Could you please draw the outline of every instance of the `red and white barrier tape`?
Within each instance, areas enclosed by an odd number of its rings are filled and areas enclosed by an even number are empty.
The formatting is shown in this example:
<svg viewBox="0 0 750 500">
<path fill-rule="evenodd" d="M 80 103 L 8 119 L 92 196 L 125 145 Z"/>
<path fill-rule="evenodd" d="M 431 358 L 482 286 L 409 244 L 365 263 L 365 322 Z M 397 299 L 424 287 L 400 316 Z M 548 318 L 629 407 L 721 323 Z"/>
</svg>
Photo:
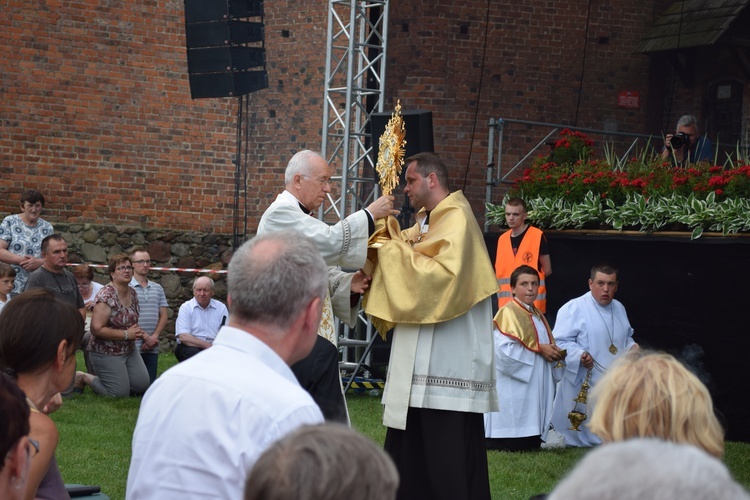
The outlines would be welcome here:
<svg viewBox="0 0 750 500">
<path fill-rule="evenodd" d="M 191 268 L 183 268 L 161 267 L 150 267 L 150 271 L 180 272 L 205 273 L 210 273 L 225 274 L 229 271 L 221 269 L 223 270 Z M 87 264 L 93 268 L 108 268 L 108 265 L 100 264 Z M 80 264 L 74 263 L 68 263 L 67 266 L 76 266 Z"/>
</svg>

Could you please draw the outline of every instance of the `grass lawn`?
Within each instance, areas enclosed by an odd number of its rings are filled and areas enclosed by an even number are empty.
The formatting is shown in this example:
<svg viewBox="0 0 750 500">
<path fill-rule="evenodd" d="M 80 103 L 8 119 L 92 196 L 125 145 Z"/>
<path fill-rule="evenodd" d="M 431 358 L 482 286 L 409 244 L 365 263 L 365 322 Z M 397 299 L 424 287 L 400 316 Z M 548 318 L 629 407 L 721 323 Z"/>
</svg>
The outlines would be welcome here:
<svg viewBox="0 0 750 500">
<path fill-rule="evenodd" d="M 131 440 L 141 398 L 113 399 L 96 396 L 88 388 L 84 394 L 75 396 L 67 400 L 62 408 L 52 415 L 60 432 L 57 458 L 64 479 L 67 483 L 96 484 L 114 500 L 124 499 L 131 448 Z M 493 499 L 511 500 L 518 499 L 527 500 L 530 496 L 543 492 L 548 492 L 583 455 L 586 450 L 572 449 L 516 453 L 488 451 L 488 460 L 492 494 Z M 347 398 L 353 427 L 378 443 L 383 443 L 386 429 L 382 426 L 380 398 L 366 394 L 350 394 Z M 750 488 L 750 444 L 727 442 L 725 461 L 736 479 L 747 488 Z M 176 363 L 172 354 L 162 354 L 159 360 L 159 374 Z M 84 364 L 80 357 L 78 367 Z"/>
</svg>

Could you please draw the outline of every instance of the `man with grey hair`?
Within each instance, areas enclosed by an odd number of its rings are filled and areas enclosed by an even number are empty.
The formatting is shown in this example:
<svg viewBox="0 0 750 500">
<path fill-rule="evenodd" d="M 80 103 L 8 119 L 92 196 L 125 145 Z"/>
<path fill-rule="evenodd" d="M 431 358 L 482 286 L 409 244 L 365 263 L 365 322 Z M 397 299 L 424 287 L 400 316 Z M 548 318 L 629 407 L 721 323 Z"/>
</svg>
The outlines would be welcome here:
<svg viewBox="0 0 750 500">
<path fill-rule="evenodd" d="M 307 356 L 314 344 L 327 286 L 327 268 L 312 241 L 294 232 L 285 231 L 256 237 L 242 245 L 235 253 L 228 267 L 229 321 L 219 332 L 211 348 L 165 372 L 148 391 L 142 401 L 132 443 L 133 453 L 128 477 L 126 499 L 164 499 L 241 498 L 246 475 L 261 453 L 275 441 L 302 425 L 322 423 L 323 417 L 313 399 L 299 386 L 289 366 Z"/>
<path fill-rule="evenodd" d="M 551 500 L 575 499 L 580 500 L 750 500 L 750 496 L 733 478 L 723 463 L 700 449 L 691 445 L 662 441 L 655 439 L 634 439 L 622 442 L 605 444 L 588 453 L 580 462 L 555 488 L 547 498 Z"/>
<path fill-rule="evenodd" d="M 368 239 L 374 231 L 376 220 L 399 213 L 393 207 L 394 196 L 383 195 L 363 210 L 357 211 L 332 226 L 311 215 L 319 208 L 331 190 L 331 170 L 327 162 L 319 153 L 308 150 L 304 150 L 295 154 L 289 162 L 285 172 L 285 189 L 262 215 L 256 234 L 291 229 L 312 238 L 328 266 L 340 266 L 358 269 L 364 266 L 366 260 Z M 348 323 L 356 321 L 356 310 L 351 311 L 350 292 L 363 292 L 369 281 L 360 273 L 336 273 L 331 276 L 331 295 L 333 311 Z M 334 344 L 336 339 L 329 338 Z"/>
<path fill-rule="evenodd" d="M 684 115 L 678 120 L 675 134 L 667 134 L 665 137 L 665 146 L 661 154 L 663 159 L 671 159 L 674 164 L 681 167 L 688 167 L 690 163 L 714 160 L 714 148 L 710 139 L 706 136 L 701 136 L 697 120 L 695 116 L 691 115 Z"/>
<path fill-rule="evenodd" d="M 355 212 L 332 226 L 311 215 L 319 208 L 331 190 L 330 183 L 331 170 L 327 162 L 319 153 L 308 150 L 302 150 L 295 154 L 288 163 L 285 173 L 285 189 L 269 207 L 263 215 L 258 226 L 257 235 L 289 229 L 312 239 L 329 267 L 329 295 L 326 299 L 319 334 L 330 342 L 318 341 L 310 358 L 293 368 L 302 385 L 309 390 L 329 421 L 348 422 L 345 400 L 343 396 L 338 368 L 338 336 L 334 330 L 333 314 L 352 327 L 356 325 L 359 299 L 359 295 L 368 288 L 370 279 L 361 271 L 345 272 L 338 266 L 361 269 L 366 263 L 368 238 L 375 230 L 375 220 L 398 213 L 393 207 L 393 195 L 382 196 L 365 209 Z"/>
<path fill-rule="evenodd" d="M 248 476 L 243 500 L 298 500 L 303 498 L 319 500 L 395 500 L 399 479 L 398 473 L 390 457 L 371 440 L 358 432 L 342 425 L 329 424 L 325 425 L 306 426 L 296 430 L 275 443 L 263 453 Z"/>
<path fill-rule="evenodd" d="M 194 298 L 184 303 L 180 306 L 175 326 L 175 333 L 177 344 L 174 351 L 177 359 L 181 362 L 195 355 L 211 346 L 219 330 L 226 322 L 228 314 L 226 306 L 218 300 L 213 299 L 215 291 L 215 285 L 214 280 L 206 276 L 202 276 L 195 279 L 192 287 Z"/>
</svg>

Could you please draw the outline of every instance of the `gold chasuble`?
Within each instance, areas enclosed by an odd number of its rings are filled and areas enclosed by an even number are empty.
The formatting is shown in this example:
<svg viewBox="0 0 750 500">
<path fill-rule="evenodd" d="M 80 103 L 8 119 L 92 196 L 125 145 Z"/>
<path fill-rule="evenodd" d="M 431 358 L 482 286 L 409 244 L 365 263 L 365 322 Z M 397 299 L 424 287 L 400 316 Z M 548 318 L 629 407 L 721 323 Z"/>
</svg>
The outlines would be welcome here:
<svg viewBox="0 0 750 500">
<path fill-rule="evenodd" d="M 418 222 L 411 228 L 401 231 L 397 221 L 392 216 L 378 222 L 378 229 L 370 240 L 377 247 L 370 250 L 370 261 L 376 261 L 370 288 L 365 295 L 363 307 L 382 336 L 396 324 L 431 324 L 445 322 L 467 313 L 471 308 L 497 291 L 497 282 L 481 231 L 466 199 L 460 190 L 449 195 L 430 212 L 428 226 L 423 228 L 422 223 L 427 215 L 423 208 L 416 216 Z"/>
<path fill-rule="evenodd" d="M 539 340 L 539 336 L 533 320 L 533 313 L 521 304 L 515 298 L 499 310 L 494 319 L 494 324 L 501 333 L 507 336 L 518 340 L 526 348 L 536 353 L 540 353 Z M 538 316 L 546 326 L 551 345 L 555 343 L 552 335 L 552 331 L 545 317 L 540 312 Z"/>
</svg>

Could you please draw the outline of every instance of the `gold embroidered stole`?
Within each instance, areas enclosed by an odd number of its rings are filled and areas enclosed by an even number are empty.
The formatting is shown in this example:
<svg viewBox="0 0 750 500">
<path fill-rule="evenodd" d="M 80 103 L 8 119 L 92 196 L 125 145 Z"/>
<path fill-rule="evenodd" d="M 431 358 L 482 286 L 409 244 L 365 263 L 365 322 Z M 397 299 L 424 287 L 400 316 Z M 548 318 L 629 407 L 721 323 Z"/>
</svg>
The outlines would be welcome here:
<svg viewBox="0 0 750 500">
<path fill-rule="evenodd" d="M 362 305 L 382 336 L 395 324 L 431 324 L 447 321 L 463 315 L 479 302 L 495 293 L 497 288 L 495 275 L 481 231 L 466 199 L 460 191 L 450 194 L 431 211 L 429 229 L 419 241 L 421 226 L 420 222 L 426 215 L 423 209 L 417 216 L 419 221 L 412 227 L 400 232 L 396 220 L 390 216 L 385 223 L 379 223 L 378 231 L 371 239 L 383 243 L 375 251 L 377 261 L 372 276 L 373 280 Z"/>
<path fill-rule="evenodd" d="M 538 333 L 534 322 L 532 318 L 534 314 L 514 299 L 499 310 L 494 319 L 494 324 L 502 334 L 516 339 L 528 349 L 534 352 L 540 352 L 539 339 Z M 547 329 L 550 343 L 554 342 L 550 327 L 545 317 L 537 311 L 538 316 L 542 321 Z"/>
</svg>

